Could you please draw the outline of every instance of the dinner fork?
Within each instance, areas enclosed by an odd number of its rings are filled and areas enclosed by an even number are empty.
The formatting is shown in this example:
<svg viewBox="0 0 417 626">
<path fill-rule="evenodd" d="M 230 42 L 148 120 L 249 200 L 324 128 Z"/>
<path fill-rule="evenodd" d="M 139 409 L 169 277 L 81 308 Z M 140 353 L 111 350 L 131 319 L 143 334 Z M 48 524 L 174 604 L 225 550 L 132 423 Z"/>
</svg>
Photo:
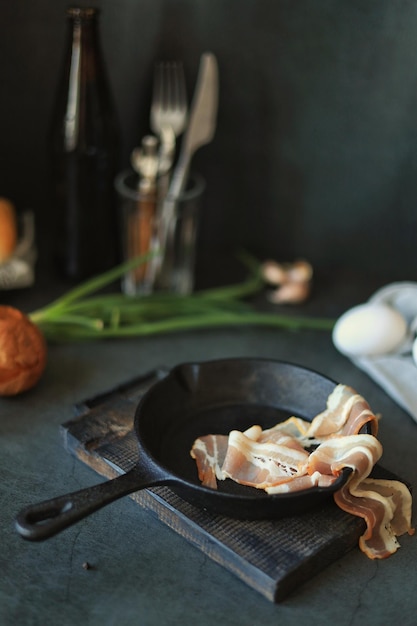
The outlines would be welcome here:
<svg viewBox="0 0 417 626">
<path fill-rule="evenodd" d="M 188 115 L 188 108 L 184 72 L 182 62 L 160 62 L 155 65 L 152 98 L 150 114 L 150 125 L 154 134 L 158 136 L 160 143 L 158 155 L 157 207 L 156 225 L 161 217 L 163 206 L 170 185 L 170 173 L 175 157 L 176 141 L 186 127 Z M 157 255 L 150 261 L 148 273 L 149 280 L 154 282 L 161 265 L 161 257 Z M 156 235 L 153 240 L 151 249 L 159 251 L 159 240 L 157 233 L 159 226 L 157 226 Z"/>
<path fill-rule="evenodd" d="M 176 140 L 182 133 L 186 126 L 188 114 L 188 108 L 183 66 L 178 62 L 164 62 L 156 64 L 154 75 L 154 82 L 150 116 L 150 124 L 152 131 L 160 138 L 159 165 L 159 175 L 167 174 L 173 163 L 175 155 Z"/>
</svg>

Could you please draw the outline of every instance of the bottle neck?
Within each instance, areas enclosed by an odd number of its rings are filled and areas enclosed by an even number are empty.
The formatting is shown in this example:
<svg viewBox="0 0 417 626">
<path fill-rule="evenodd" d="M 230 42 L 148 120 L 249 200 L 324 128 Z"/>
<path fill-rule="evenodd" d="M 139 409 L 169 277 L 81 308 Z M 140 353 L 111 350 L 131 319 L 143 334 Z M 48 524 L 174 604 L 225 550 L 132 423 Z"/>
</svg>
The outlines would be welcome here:
<svg viewBox="0 0 417 626">
<path fill-rule="evenodd" d="M 98 27 L 99 10 L 91 8 L 73 8 L 68 10 L 67 15 L 69 22 L 69 26 L 71 42 L 71 59 L 70 63 L 67 108 L 65 119 L 64 138 L 66 151 L 70 152 L 76 148 L 80 130 L 79 125 L 83 117 L 80 113 L 80 107 L 84 106 L 82 93 L 82 89 L 93 82 L 98 80 L 104 70 L 102 66 Z"/>
<path fill-rule="evenodd" d="M 67 11 L 68 27 L 69 38 L 71 47 L 76 50 L 83 53 L 83 62 L 87 69 L 95 70 L 95 65 L 101 61 L 101 50 L 99 36 L 99 10 L 91 8 L 72 8 Z"/>
<path fill-rule="evenodd" d="M 69 7 L 67 10 L 67 17 L 73 19 L 83 20 L 92 19 L 97 19 L 100 12 L 98 8 L 92 7 Z"/>
</svg>

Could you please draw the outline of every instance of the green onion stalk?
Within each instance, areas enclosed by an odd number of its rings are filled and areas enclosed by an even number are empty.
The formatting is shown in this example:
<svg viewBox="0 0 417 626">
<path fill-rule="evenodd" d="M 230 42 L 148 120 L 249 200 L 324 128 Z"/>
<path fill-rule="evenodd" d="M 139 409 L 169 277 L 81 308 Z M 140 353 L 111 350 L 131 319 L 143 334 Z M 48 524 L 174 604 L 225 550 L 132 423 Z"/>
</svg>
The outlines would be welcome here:
<svg viewBox="0 0 417 626">
<path fill-rule="evenodd" d="M 149 254 L 120 265 L 75 287 L 48 305 L 28 314 L 29 319 L 40 329 L 47 340 L 56 341 L 67 341 L 146 336 L 195 329 L 235 326 L 277 327 L 292 330 L 304 329 L 331 330 L 335 320 L 323 318 L 287 315 L 257 311 L 246 300 L 261 292 L 265 285 L 258 262 L 246 255 L 240 257 L 250 271 L 246 280 L 236 284 L 198 291 L 189 295 L 181 295 L 170 293 L 154 293 L 147 295 L 132 296 L 121 293 L 99 293 L 129 271 L 149 260 Z"/>
</svg>

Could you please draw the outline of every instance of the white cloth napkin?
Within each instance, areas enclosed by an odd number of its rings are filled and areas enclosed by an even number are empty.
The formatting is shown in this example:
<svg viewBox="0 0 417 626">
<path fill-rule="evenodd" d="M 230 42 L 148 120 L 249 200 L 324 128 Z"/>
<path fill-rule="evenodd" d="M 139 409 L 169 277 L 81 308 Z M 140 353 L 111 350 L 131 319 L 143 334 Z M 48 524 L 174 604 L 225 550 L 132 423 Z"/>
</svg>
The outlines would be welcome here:
<svg viewBox="0 0 417 626">
<path fill-rule="evenodd" d="M 412 358 L 411 350 L 415 332 L 417 328 L 417 283 L 411 282 L 398 282 L 386 286 L 377 291 L 369 300 L 369 302 L 386 304 L 398 310 L 406 319 L 409 331 L 406 341 L 397 352 L 380 356 L 364 357 L 352 357 L 352 362 L 364 371 L 378 384 L 404 409 L 417 421 L 417 367 Z"/>
</svg>

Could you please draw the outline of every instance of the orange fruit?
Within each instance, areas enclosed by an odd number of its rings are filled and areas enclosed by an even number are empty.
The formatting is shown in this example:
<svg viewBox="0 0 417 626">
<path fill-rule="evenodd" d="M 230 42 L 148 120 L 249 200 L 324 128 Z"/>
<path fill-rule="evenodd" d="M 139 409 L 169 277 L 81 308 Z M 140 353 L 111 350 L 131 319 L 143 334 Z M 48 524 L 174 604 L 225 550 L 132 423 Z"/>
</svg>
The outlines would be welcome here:
<svg viewBox="0 0 417 626">
<path fill-rule="evenodd" d="M 1 263 L 8 259 L 13 253 L 17 244 L 17 223 L 15 209 L 11 201 L 6 198 L 0 198 L 0 263 Z"/>
<path fill-rule="evenodd" d="M 47 356 L 47 347 L 43 335 L 39 329 L 24 313 L 10 306 L 0 306 L 0 395 L 5 396 L 16 395 L 33 387 L 40 379 L 46 366 Z"/>
</svg>

